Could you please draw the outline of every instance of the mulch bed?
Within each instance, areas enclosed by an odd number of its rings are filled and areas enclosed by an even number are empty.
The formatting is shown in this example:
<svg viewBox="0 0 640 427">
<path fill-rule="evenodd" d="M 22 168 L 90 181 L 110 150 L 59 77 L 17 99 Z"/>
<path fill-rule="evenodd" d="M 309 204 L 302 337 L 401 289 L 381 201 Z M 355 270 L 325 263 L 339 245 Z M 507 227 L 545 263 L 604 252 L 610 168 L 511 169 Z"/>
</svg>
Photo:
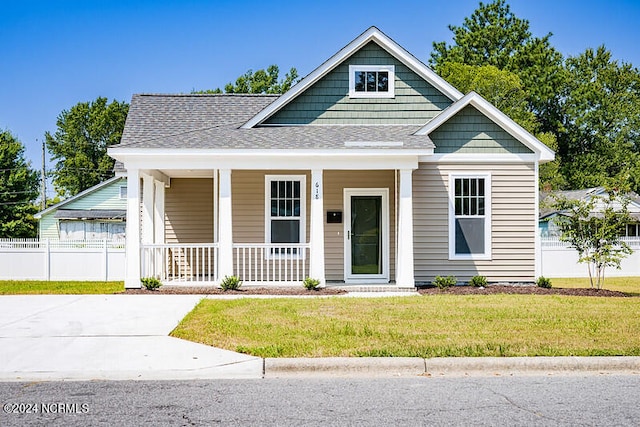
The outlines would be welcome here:
<svg viewBox="0 0 640 427">
<path fill-rule="evenodd" d="M 419 287 L 418 292 L 423 295 L 444 294 L 467 295 L 510 294 L 551 295 L 584 296 L 613 297 L 628 297 L 629 295 L 622 292 L 603 289 L 579 288 L 541 288 L 536 286 L 510 285 L 490 285 L 486 287 L 456 286 L 444 289 L 440 289 L 434 286 Z M 151 291 L 144 289 L 126 289 L 123 294 L 152 294 L 156 295 L 179 294 L 226 295 L 251 295 L 314 296 L 322 296 L 346 294 L 346 290 L 333 288 L 323 288 L 311 291 L 307 290 L 302 287 L 249 287 L 233 291 L 232 290 L 224 291 L 220 288 L 208 287 L 163 286 L 157 290 Z"/>
<path fill-rule="evenodd" d="M 225 291 L 216 287 L 195 287 L 173 286 L 163 286 L 158 289 L 153 291 L 145 289 L 128 289 L 123 292 L 125 294 L 190 294 L 216 295 L 275 295 L 294 296 L 307 295 L 311 296 L 332 295 L 346 294 L 347 292 L 341 289 L 325 288 L 314 290 L 308 290 L 302 287 L 273 287 L 269 288 L 263 287 L 249 287 L 236 290 L 229 290 Z"/>
<path fill-rule="evenodd" d="M 443 289 L 432 286 L 419 288 L 418 292 L 423 295 L 436 294 L 478 295 L 489 294 L 519 294 L 544 295 L 590 296 L 607 297 L 626 297 L 630 295 L 622 292 L 603 289 L 581 288 L 542 288 L 537 286 L 533 286 L 516 285 L 512 286 L 504 285 L 490 285 L 486 287 L 456 286 Z"/>
</svg>

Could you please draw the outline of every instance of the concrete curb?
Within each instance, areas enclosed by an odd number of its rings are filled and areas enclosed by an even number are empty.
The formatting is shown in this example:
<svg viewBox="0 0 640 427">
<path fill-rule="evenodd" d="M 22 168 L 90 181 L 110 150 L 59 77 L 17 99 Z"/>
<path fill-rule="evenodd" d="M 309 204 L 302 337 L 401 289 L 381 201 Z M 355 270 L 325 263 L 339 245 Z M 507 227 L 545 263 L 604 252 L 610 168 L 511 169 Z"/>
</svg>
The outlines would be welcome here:
<svg viewBox="0 0 640 427">
<path fill-rule="evenodd" d="M 361 358 L 264 358 L 264 378 L 316 377 L 413 377 L 417 376 L 440 377 L 491 376 L 558 375 L 625 374 L 640 374 L 640 357 L 563 357 L 461 358 L 385 358 L 367 357 Z"/>
</svg>

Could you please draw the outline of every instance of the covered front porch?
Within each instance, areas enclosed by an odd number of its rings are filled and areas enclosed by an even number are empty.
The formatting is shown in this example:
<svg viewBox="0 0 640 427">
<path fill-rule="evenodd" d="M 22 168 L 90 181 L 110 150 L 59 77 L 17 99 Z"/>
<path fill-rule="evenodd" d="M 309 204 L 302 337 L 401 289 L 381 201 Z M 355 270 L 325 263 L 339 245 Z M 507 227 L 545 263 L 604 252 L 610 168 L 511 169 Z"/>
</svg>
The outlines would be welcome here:
<svg viewBox="0 0 640 427">
<path fill-rule="evenodd" d="M 311 169 L 291 168 L 297 162 L 288 162 L 284 154 L 262 164 L 238 165 L 232 169 L 215 168 L 207 169 L 192 163 L 190 169 L 176 169 L 174 165 L 150 169 L 128 165 L 127 208 L 127 254 L 125 287 L 139 289 L 141 277 L 156 277 L 166 284 L 184 283 L 217 286 L 226 276 L 236 276 L 247 285 L 280 286 L 298 286 L 307 277 L 319 280 L 322 286 L 329 283 L 389 285 L 414 288 L 413 249 L 412 172 L 417 166 L 417 156 L 380 157 L 371 155 L 368 162 L 355 159 L 347 169 L 344 161 L 308 161 L 315 166 Z"/>
</svg>

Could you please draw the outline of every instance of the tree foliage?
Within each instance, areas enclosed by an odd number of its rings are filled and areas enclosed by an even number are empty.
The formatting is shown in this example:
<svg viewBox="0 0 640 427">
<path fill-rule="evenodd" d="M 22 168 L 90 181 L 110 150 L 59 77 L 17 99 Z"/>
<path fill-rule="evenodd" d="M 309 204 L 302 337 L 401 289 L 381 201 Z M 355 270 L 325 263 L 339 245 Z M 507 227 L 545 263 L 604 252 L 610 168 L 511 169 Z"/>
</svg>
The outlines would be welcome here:
<svg viewBox="0 0 640 427">
<path fill-rule="evenodd" d="M 53 183 L 56 190 L 61 196 L 72 196 L 113 176 L 113 170 L 114 160 L 107 155 L 107 147 L 119 143 L 121 138 L 129 106 L 127 103 L 114 101 L 107 103 L 107 98 L 98 97 L 94 102 L 79 102 L 69 110 L 62 111 L 57 119 L 57 130 L 53 135 L 46 131 L 45 137 L 47 148 L 56 164 L 53 173 Z"/>
<path fill-rule="evenodd" d="M 610 185 L 614 182 L 629 182 L 634 191 L 640 191 L 640 71 L 629 64 L 621 63 L 612 59 L 610 51 L 602 46 L 595 50 L 587 49 L 584 53 L 567 59 L 566 66 L 569 77 L 564 93 L 563 112 L 563 131 L 558 133 L 559 155 L 567 160 L 563 165 L 562 171 L 571 187 L 580 188 L 604 185 Z"/>
<path fill-rule="evenodd" d="M 595 196 L 587 200 L 572 200 L 564 198 L 557 198 L 555 208 L 564 213 L 556 220 L 561 234 L 560 239 L 568 243 L 577 250 L 579 257 L 579 262 L 587 264 L 591 287 L 601 288 L 604 284 L 605 268 L 614 266 L 619 269 L 622 259 L 632 253 L 631 249 L 621 238 L 625 225 L 632 220 L 628 212 L 627 206 L 629 202 L 627 198 L 611 191 L 607 197 Z"/>
<path fill-rule="evenodd" d="M 225 85 L 224 92 L 229 93 L 269 94 L 280 94 L 285 92 L 291 88 L 299 79 L 296 68 L 292 67 L 283 79 L 279 80 L 279 67 L 276 65 L 270 65 L 266 70 L 262 69 L 256 71 L 250 70 L 238 77 L 234 83 L 229 82 Z M 213 90 L 193 91 L 191 93 L 223 93 L 219 87 Z"/>
<path fill-rule="evenodd" d="M 564 58 L 551 44 L 551 33 L 541 37 L 532 36 L 528 21 L 514 15 L 505 0 L 495 0 L 489 4 L 482 3 L 460 26 L 450 25 L 449 29 L 453 32 L 453 45 L 442 42 L 434 43 L 430 63 L 434 69 L 462 91 L 475 90 L 511 117 L 557 153 L 556 161 L 540 166 L 540 184 L 543 189 L 580 188 L 604 185 L 627 180 L 635 191 L 640 191 L 640 72 L 629 64 L 619 63 L 611 58 L 610 52 L 603 46 L 596 50 L 590 49 L 575 57 Z M 504 101 L 503 97 L 513 97 L 511 103 Z M 498 72 L 486 67 L 495 67 Z M 523 109 L 523 98 L 527 102 Z"/>
<path fill-rule="evenodd" d="M 7 130 L 0 132 L 0 238 L 16 238 L 37 237 L 37 224 L 33 217 L 37 210 L 34 202 L 38 195 L 38 173 L 31 169 L 29 163 L 25 160 L 23 144 Z"/>
</svg>

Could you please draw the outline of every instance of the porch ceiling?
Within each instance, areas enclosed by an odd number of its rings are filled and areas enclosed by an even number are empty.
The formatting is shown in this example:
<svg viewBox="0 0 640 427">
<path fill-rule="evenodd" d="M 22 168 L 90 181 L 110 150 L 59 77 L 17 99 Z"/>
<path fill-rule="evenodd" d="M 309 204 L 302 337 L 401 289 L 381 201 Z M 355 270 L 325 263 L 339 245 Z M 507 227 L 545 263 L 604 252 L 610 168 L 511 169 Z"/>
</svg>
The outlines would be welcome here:
<svg viewBox="0 0 640 427">
<path fill-rule="evenodd" d="M 159 171 L 167 176 L 171 178 L 213 178 L 214 174 L 213 169 L 160 169 Z"/>
</svg>

